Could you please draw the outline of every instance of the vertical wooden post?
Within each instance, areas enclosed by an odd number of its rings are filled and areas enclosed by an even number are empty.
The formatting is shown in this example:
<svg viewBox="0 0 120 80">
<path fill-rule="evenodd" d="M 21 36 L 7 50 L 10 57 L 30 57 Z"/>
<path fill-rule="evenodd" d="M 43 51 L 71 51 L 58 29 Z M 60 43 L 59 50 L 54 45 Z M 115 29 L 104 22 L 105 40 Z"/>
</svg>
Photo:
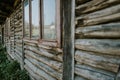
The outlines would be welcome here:
<svg viewBox="0 0 120 80">
<path fill-rule="evenodd" d="M 24 69 L 24 63 L 25 65 L 24 61 L 25 57 L 24 48 L 24 40 L 23 42 L 24 34 L 24 1 L 22 0 L 21 4 L 22 8 L 22 15 L 23 13 L 22 18 L 22 69 Z"/>
<path fill-rule="evenodd" d="M 75 0 L 64 0 L 62 1 L 63 3 L 63 34 L 64 32 L 63 36 L 64 34 L 63 47 L 63 55 L 64 53 L 63 58 L 63 80 L 74 80 L 74 33 L 75 35 L 74 30 L 75 26 L 74 28 L 75 25 L 74 24 L 75 8 Z"/>
</svg>

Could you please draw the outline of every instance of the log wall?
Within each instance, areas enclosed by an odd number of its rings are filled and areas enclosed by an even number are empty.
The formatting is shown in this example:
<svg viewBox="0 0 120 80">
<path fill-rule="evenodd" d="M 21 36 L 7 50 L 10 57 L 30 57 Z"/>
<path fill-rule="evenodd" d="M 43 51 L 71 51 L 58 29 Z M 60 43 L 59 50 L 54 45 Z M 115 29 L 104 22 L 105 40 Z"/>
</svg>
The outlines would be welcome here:
<svg viewBox="0 0 120 80">
<path fill-rule="evenodd" d="M 5 29 L 5 38 L 4 38 L 7 51 L 9 55 L 12 59 L 16 60 L 21 64 L 21 68 L 25 68 L 28 72 L 31 78 L 31 79 L 36 80 L 62 80 L 62 61 L 63 63 L 62 56 L 63 55 L 62 52 L 63 52 L 61 48 L 58 48 L 45 45 L 39 44 L 38 41 L 34 40 L 28 40 L 23 38 L 23 20 L 22 11 L 22 7 L 20 4 L 17 8 L 6 21 L 4 25 L 3 25 Z M 9 36 L 8 34 L 9 31 Z"/>
<path fill-rule="evenodd" d="M 72 24 L 75 24 L 75 34 L 74 32 L 75 37 L 74 42 L 75 40 L 75 45 L 74 43 L 75 49 L 74 56 L 68 57 L 68 59 L 72 57 L 73 59 L 74 57 L 75 66 L 74 64 L 75 69 L 74 74 L 74 80 L 116 80 L 114 79 L 120 80 L 120 69 L 119 71 L 120 63 L 120 0 L 75 0 L 76 4 L 75 9 L 75 23 Z M 16 60 L 21 64 L 21 68 L 25 68 L 28 72 L 32 80 L 62 80 L 63 74 L 63 63 L 63 53 L 62 49 L 41 44 L 34 40 L 31 40 L 23 39 L 23 24 L 22 7 L 20 4 L 15 11 L 10 16 L 2 26 L 3 28 L 4 26 L 4 40 L 6 48 L 9 55 L 12 59 Z M 65 35 L 63 34 L 62 38 L 63 40 Z M 68 48 L 68 45 L 63 47 Z M 70 65 L 72 64 L 67 64 Z"/>
<path fill-rule="evenodd" d="M 75 80 L 115 80 L 119 71 L 120 59 L 120 0 L 76 0 L 75 19 L 75 23 L 76 27 L 75 28 Z"/>
</svg>

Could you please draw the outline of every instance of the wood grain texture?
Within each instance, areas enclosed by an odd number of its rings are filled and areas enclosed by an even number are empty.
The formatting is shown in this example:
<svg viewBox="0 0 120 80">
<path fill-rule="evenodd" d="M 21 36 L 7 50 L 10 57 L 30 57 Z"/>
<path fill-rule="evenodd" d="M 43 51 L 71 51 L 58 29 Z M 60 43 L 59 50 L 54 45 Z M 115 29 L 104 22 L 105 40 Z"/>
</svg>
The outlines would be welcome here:
<svg viewBox="0 0 120 80">
<path fill-rule="evenodd" d="M 81 14 L 83 15 L 77 14 L 76 13 L 77 17 L 76 15 L 76 20 L 85 19 L 83 20 L 87 19 L 91 19 L 95 18 L 102 17 L 113 14 L 118 13 L 120 12 L 120 4 L 113 6 L 100 10 L 87 14 Z"/>
<path fill-rule="evenodd" d="M 90 26 L 84 27 L 80 27 L 76 28 L 76 33 L 75 31 L 77 38 L 80 38 L 107 38 L 105 39 L 110 38 L 120 38 L 120 23 L 111 23 L 109 24 L 105 24 Z"/>
<path fill-rule="evenodd" d="M 62 6 L 63 10 L 63 18 L 64 16 L 63 23 L 63 54 L 64 52 L 63 57 L 63 80 L 74 80 L 74 26 L 76 25 L 72 23 L 74 23 L 75 15 L 75 0 L 62 0 L 63 4 L 63 8 Z"/>
<path fill-rule="evenodd" d="M 41 62 L 40 62 L 37 60 L 29 56 L 25 55 L 26 59 L 28 60 L 34 65 L 44 71 L 48 74 L 52 76 L 53 77 L 58 80 L 62 80 L 62 74 L 58 72 L 46 65 Z"/>
<path fill-rule="evenodd" d="M 120 61 L 119 58 L 113 58 L 112 56 L 106 55 L 108 56 L 104 55 L 96 55 L 96 53 L 91 52 L 81 51 L 77 50 L 75 53 L 75 60 L 78 62 L 75 64 L 85 64 L 93 67 L 98 68 L 105 70 L 106 70 L 117 73 L 119 68 Z"/>
<path fill-rule="evenodd" d="M 115 74 L 110 73 L 103 70 L 101 70 L 91 67 L 83 65 L 75 65 L 75 74 L 79 75 L 80 76 L 84 77 L 90 80 L 114 80 Z"/>
<path fill-rule="evenodd" d="M 101 54 L 106 54 L 116 56 L 120 56 L 119 52 L 120 54 L 120 40 L 118 39 L 119 40 L 114 39 L 116 40 L 110 39 L 100 39 L 102 40 L 98 39 L 77 39 L 75 42 L 75 48 L 77 49 L 89 51 L 95 52 Z"/>
<path fill-rule="evenodd" d="M 79 14 L 83 14 L 92 12 L 103 9 L 112 5 L 119 4 L 120 2 L 119 0 L 99 0 L 101 1 L 95 0 L 93 0 L 89 2 L 84 4 L 77 7 L 76 8 L 76 13 Z"/>
<path fill-rule="evenodd" d="M 50 80 L 48 79 L 52 80 L 56 80 L 56 79 L 52 77 L 42 70 L 37 68 L 37 67 L 32 64 L 29 60 L 25 59 L 25 63 L 36 73 L 43 77 L 45 79 Z"/>
<path fill-rule="evenodd" d="M 37 54 L 27 50 L 25 50 L 25 53 L 26 55 L 36 59 L 37 60 L 47 65 L 48 66 L 49 66 L 59 72 L 62 72 L 62 64 L 60 62 L 53 60 L 50 59 L 45 57 L 41 57 L 41 56 Z"/>
</svg>

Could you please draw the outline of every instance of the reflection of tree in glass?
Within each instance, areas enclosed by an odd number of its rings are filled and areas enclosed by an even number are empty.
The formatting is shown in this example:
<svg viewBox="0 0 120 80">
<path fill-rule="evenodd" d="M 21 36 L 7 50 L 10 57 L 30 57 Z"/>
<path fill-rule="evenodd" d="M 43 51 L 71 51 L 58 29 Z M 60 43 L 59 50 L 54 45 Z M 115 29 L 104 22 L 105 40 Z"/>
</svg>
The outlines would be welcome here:
<svg viewBox="0 0 120 80">
<path fill-rule="evenodd" d="M 29 24 L 26 20 L 25 22 L 25 28 L 28 29 L 29 28 Z"/>
<path fill-rule="evenodd" d="M 32 37 L 35 38 L 39 38 L 39 26 L 36 25 L 36 27 L 33 23 L 32 25 Z"/>
<path fill-rule="evenodd" d="M 52 21 L 50 25 L 45 25 L 44 28 L 44 39 L 56 39 L 56 33 L 54 21 L 53 23 Z"/>
<path fill-rule="evenodd" d="M 29 36 L 29 31 L 30 27 L 29 29 L 29 24 L 26 20 L 25 23 L 25 27 L 24 25 L 25 31 L 25 36 Z"/>
</svg>

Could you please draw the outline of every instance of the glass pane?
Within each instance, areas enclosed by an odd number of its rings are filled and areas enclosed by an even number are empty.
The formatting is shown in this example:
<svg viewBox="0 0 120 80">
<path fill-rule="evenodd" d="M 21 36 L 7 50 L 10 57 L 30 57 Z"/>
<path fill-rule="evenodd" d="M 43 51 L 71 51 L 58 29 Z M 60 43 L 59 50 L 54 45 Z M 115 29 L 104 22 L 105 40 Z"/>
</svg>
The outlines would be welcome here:
<svg viewBox="0 0 120 80">
<path fill-rule="evenodd" d="M 39 36 L 39 0 L 32 0 L 32 38 L 36 38 L 35 39 L 37 38 L 38 40 Z"/>
<path fill-rule="evenodd" d="M 24 30 L 25 28 L 24 32 L 25 30 L 24 34 L 25 32 L 24 36 L 26 37 L 30 37 L 30 32 L 29 19 L 29 7 L 28 0 L 25 0 L 24 5 Z"/>
<path fill-rule="evenodd" d="M 55 7 L 56 3 L 55 0 L 43 0 L 43 3 L 44 7 L 43 5 L 44 9 L 43 7 L 44 11 L 44 25 L 43 29 L 44 29 L 43 35 L 43 39 L 48 40 L 52 40 L 56 39 L 56 35 L 55 22 L 56 8 L 55 10 L 56 5 Z"/>
</svg>

